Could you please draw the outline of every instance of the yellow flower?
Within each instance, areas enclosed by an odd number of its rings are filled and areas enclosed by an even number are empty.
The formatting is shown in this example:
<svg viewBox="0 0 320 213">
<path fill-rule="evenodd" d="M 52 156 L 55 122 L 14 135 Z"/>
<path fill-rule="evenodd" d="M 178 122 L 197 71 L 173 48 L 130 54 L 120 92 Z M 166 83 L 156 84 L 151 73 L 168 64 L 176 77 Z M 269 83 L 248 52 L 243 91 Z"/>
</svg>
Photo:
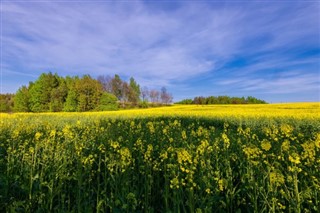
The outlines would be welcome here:
<svg viewBox="0 0 320 213">
<path fill-rule="evenodd" d="M 289 137 L 293 130 L 293 127 L 287 124 L 282 124 L 280 127 L 281 132 L 288 137 Z"/>
<path fill-rule="evenodd" d="M 181 134 L 182 134 L 182 139 L 185 140 L 187 139 L 186 131 L 184 129 Z"/>
<path fill-rule="evenodd" d="M 230 144 L 230 140 L 227 135 L 228 134 L 222 133 L 221 137 L 222 137 L 224 143 L 226 148 L 229 148 Z"/>
<path fill-rule="evenodd" d="M 313 142 L 309 141 L 310 142 L 306 142 L 301 145 L 303 147 L 304 151 L 302 154 L 302 159 L 307 159 L 311 161 L 311 162 L 315 160 L 316 151 L 315 148 L 315 144 Z"/>
<path fill-rule="evenodd" d="M 154 122 L 148 122 L 147 125 L 151 134 L 155 133 L 155 129 L 153 123 Z"/>
<path fill-rule="evenodd" d="M 146 152 L 144 154 L 144 158 L 145 162 L 151 162 L 152 158 L 153 147 L 152 144 L 148 144 Z"/>
<path fill-rule="evenodd" d="M 130 150 L 126 147 L 124 147 L 120 149 L 120 153 L 121 163 L 122 172 L 124 172 L 126 167 L 127 167 L 131 164 L 131 160 L 132 158 Z"/>
<path fill-rule="evenodd" d="M 301 163 L 300 158 L 300 156 L 298 154 L 294 153 L 291 155 L 289 155 L 289 161 L 295 164 L 300 164 Z"/>
<path fill-rule="evenodd" d="M 315 142 L 316 147 L 320 148 L 320 133 L 317 133 L 316 139 Z"/>
<path fill-rule="evenodd" d="M 284 184 L 284 176 L 282 175 L 283 174 L 277 171 L 274 171 L 270 173 L 269 176 L 270 183 L 274 185 L 278 186 L 282 184 Z"/>
<path fill-rule="evenodd" d="M 191 164 L 192 162 L 192 158 L 188 151 L 182 148 L 183 149 L 178 150 L 177 153 L 178 163 L 180 164 L 185 163 L 187 162 Z"/>
<path fill-rule="evenodd" d="M 259 157 L 262 152 L 259 148 L 253 146 L 251 147 L 247 147 L 243 148 L 243 152 L 245 153 L 248 159 L 253 159 Z"/>
<path fill-rule="evenodd" d="M 226 185 L 226 180 L 224 179 L 219 179 L 218 182 L 218 186 L 220 191 L 223 191 L 225 189 Z"/>
<path fill-rule="evenodd" d="M 281 147 L 282 151 L 288 151 L 290 147 L 290 141 L 289 140 L 285 140 L 282 144 Z"/>
<path fill-rule="evenodd" d="M 261 143 L 261 148 L 266 151 L 270 150 L 272 146 L 271 145 L 271 144 L 268 140 L 264 139 Z"/>
<path fill-rule="evenodd" d="M 42 133 L 38 132 L 36 132 L 35 136 L 35 140 L 39 140 L 39 139 L 42 135 Z"/>
<path fill-rule="evenodd" d="M 116 142 L 112 141 L 111 140 L 111 144 L 110 144 L 113 149 L 115 150 L 120 147 L 119 143 L 115 141 Z"/>
</svg>

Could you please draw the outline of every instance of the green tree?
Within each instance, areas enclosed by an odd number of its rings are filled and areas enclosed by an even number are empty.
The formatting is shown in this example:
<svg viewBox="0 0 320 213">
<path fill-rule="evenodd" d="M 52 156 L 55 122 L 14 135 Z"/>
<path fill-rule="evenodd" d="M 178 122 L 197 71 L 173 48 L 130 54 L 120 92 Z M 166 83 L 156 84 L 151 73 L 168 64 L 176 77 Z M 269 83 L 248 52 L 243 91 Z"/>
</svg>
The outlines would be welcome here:
<svg viewBox="0 0 320 213">
<path fill-rule="evenodd" d="M 116 96 L 112 94 L 105 92 L 103 92 L 100 98 L 98 106 L 96 109 L 97 111 L 101 111 L 116 110 L 118 109 L 118 100 Z"/>
<path fill-rule="evenodd" d="M 77 111 L 78 105 L 78 96 L 75 90 L 73 89 L 72 89 L 68 91 L 68 96 L 67 94 L 66 102 L 64 104 L 63 111 L 68 112 L 73 112 Z"/>
<path fill-rule="evenodd" d="M 13 109 L 13 100 L 14 94 L 0 94 L 0 112 L 11 112 Z"/>
<path fill-rule="evenodd" d="M 29 112 L 31 111 L 30 106 L 30 96 L 28 88 L 25 86 L 21 86 L 23 87 L 19 88 L 15 95 L 14 100 L 14 111 L 19 112 Z"/>
<path fill-rule="evenodd" d="M 76 83 L 75 88 L 78 95 L 78 106 L 77 111 L 81 111 L 81 112 L 85 111 L 89 111 L 95 109 L 98 105 L 103 89 L 101 84 L 96 80 L 92 78 L 88 75 L 86 75 L 78 81 L 76 81 Z"/>
<path fill-rule="evenodd" d="M 119 75 L 116 74 L 112 80 L 111 81 L 111 88 L 112 94 L 113 94 L 119 99 L 117 100 L 122 100 L 123 96 L 123 83 Z"/>
<path fill-rule="evenodd" d="M 29 92 L 30 92 L 30 101 L 31 111 L 36 112 L 42 112 L 49 111 L 50 109 L 51 93 L 53 89 L 54 88 L 58 87 L 59 83 L 57 77 L 59 76 L 55 75 L 53 75 L 50 71 L 48 74 L 44 73 L 41 74 L 39 78 L 35 81 L 34 85 L 31 88 Z"/>
<path fill-rule="evenodd" d="M 140 90 L 140 85 L 135 81 L 133 77 L 131 77 L 129 83 L 129 90 L 128 101 L 134 103 L 132 104 L 137 104 L 140 100 L 141 91 Z"/>
<path fill-rule="evenodd" d="M 58 112 L 63 110 L 64 106 L 68 93 L 68 88 L 64 78 L 60 77 L 58 78 L 59 84 L 59 86 L 55 88 L 53 88 L 51 92 L 50 111 L 54 112 Z"/>
<path fill-rule="evenodd" d="M 76 82 L 77 81 L 79 80 L 79 77 L 77 76 L 74 77 L 66 76 L 65 81 L 67 88 L 68 91 L 66 99 L 64 104 L 63 111 L 68 112 L 73 112 L 77 111 L 78 101 L 78 95 L 75 88 Z"/>
</svg>

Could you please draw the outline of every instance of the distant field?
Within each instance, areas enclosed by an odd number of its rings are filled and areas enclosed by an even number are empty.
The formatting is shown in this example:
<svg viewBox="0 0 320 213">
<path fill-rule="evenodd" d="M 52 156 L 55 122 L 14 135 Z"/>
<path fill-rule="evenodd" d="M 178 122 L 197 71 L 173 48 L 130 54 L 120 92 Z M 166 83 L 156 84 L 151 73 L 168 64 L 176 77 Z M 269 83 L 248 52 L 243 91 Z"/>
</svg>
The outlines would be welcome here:
<svg viewBox="0 0 320 213">
<path fill-rule="evenodd" d="M 245 105 L 176 105 L 167 107 L 106 112 L 66 113 L 44 113 L 38 114 L 26 113 L 0 114 L 0 212 L 233 212 L 320 212 L 320 103 L 296 103 L 290 104 Z"/>
</svg>

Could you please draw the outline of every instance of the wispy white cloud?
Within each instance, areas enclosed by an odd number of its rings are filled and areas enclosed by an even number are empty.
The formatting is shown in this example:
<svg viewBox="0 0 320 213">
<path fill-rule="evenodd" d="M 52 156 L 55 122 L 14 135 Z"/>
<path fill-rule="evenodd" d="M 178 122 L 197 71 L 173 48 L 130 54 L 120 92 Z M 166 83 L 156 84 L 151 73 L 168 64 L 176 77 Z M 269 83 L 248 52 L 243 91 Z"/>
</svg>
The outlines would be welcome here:
<svg viewBox="0 0 320 213">
<path fill-rule="evenodd" d="M 218 85 L 227 86 L 231 83 L 246 91 L 262 90 L 266 92 L 277 92 L 273 87 L 279 86 L 283 88 L 296 84 L 295 90 L 308 87 L 317 73 L 314 67 L 318 56 L 296 58 L 297 50 L 305 48 L 319 49 L 319 4 L 311 2 L 307 4 L 302 2 L 269 4 L 264 2 L 228 3 L 220 2 L 179 2 L 175 6 L 165 3 L 155 5 L 141 1 L 119 2 L 114 1 L 102 2 L 66 2 L 41 1 L 28 3 L 16 2 L 4 2 L 2 6 L 3 24 L 2 40 L 3 64 L 2 69 L 4 73 L 30 73 L 37 75 L 44 71 L 55 71 L 62 75 L 87 74 L 97 75 L 117 73 L 125 77 L 133 76 L 142 84 L 151 87 L 182 85 L 188 85 L 188 81 L 202 75 L 218 72 L 226 73 Z M 291 72 L 288 66 L 305 66 L 309 75 L 299 71 L 295 76 L 276 75 L 269 84 L 265 80 L 269 69 L 285 69 L 280 73 Z M 223 68 L 236 57 L 243 57 L 251 62 L 248 66 Z M 250 75 L 251 83 L 246 83 L 247 75 Z"/>
<path fill-rule="evenodd" d="M 287 94 L 300 92 L 311 91 L 318 91 L 320 95 L 320 75 L 309 74 L 302 71 L 295 70 L 295 71 L 279 74 L 275 77 L 271 75 L 264 76 L 264 78 L 260 77 L 254 77 L 248 76 L 230 80 L 224 80 L 218 83 L 221 85 L 232 87 L 239 90 L 246 91 L 253 91 L 259 94 L 269 93 L 276 94 Z"/>
<path fill-rule="evenodd" d="M 231 12 L 216 13 L 201 6 L 192 7 L 187 5 L 169 14 L 162 11 L 154 13 L 140 2 L 116 5 L 112 3 L 90 4 L 64 4 L 45 2 L 29 5 L 17 3 L 13 4 L 8 3 L 4 4 L 4 23 L 5 27 L 4 34 L 4 56 L 15 56 L 19 62 L 27 67 L 31 66 L 35 69 L 43 68 L 43 65 L 69 72 L 87 72 L 91 70 L 98 73 L 108 72 L 112 73 L 117 72 L 124 75 L 133 75 L 170 80 L 180 78 L 185 79 L 214 69 L 214 63 L 216 59 L 208 56 L 216 55 L 217 59 L 222 56 L 230 54 L 233 50 L 234 36 L 232 21 L 228 20 L 232 17 Z M 131 9 L 123 11 L 123 7 Z M 202 10 L 202 15 L 198 12 Z"/>
</svg>

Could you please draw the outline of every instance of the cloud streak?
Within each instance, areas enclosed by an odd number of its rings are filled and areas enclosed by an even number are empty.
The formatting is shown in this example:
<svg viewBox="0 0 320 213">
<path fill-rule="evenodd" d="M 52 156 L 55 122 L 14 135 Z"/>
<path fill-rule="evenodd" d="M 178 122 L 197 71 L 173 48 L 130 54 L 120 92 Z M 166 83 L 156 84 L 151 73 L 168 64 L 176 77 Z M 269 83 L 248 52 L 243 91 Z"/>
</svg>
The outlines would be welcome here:
<svg viewBox="0 0 320 213">
<path fill-rule="evenodd" d="M 285 80 L 290 85 L 299 80 L 299 76 L 290 79 L 280 76 L 268 85 L 258 79 L 265 79 L 271 69 L 282 69 L 278 72 L 292 72 L 297 69 L 295 64 L 306 69 L 307 75 L 299 71 L 301 87 L 296 87 L 295 92 L 310 83 L 308 79 L 315 79 L 319 72 L 316 68 L 318 55 L 299 57 L 301 51 L 319 50 L 319 21 L 317 25 L 314 20 L 319 20 L 319 4 L 295 2 L 290 5 L 283 3 L 269 4 L 263 3 L 247 3 L 195 2 L 178 3 L 174 6 L 164 3 L 157 5 L 142 1 L 122 2 L 63 2 L 44 1 L 28 3 L 14 2 L 4 2 L 1 11 L 3 19 L 2 44 L 3 57 L 2 72 L 6 75 L 25 73 L 39 74 L 50 70 L 63 75 L 88 74 L 95 76 L 102 74 L 119 74 L 124 77 L 134 76 L 142 84 L 151 87 L 167 86 L 174 89 L 176 85 L 187 85 L 189 81 L 202 75 L 207 75 L 213 79 L 219 73 L 222 87 L 229 81 L 239 83 L 238 88 L 248 91 L 263 90 L 271 93 L 273 84 L 285 85 Z M 251 75 L 250 79 L 256 79 L 256 86 L 248 87 L 236 80 L 243 75 Z M 232 65 L 232 61 L 241 56 L 249 63 L 245 66 Z M 270 86 L 258 86 L 261 82 Z M 196 91 L 198 85 L 192 85 Z M 308 63 L 302 66 L 302 62 Z"/>
</svg>

